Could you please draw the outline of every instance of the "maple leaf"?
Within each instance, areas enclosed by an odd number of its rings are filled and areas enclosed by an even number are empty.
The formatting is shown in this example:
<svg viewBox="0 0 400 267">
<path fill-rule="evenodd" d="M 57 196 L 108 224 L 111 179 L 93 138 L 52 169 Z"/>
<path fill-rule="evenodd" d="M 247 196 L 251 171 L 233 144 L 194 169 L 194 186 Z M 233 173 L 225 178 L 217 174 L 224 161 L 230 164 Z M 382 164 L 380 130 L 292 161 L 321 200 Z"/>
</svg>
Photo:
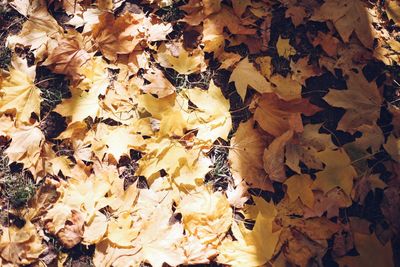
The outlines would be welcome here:
<svg viewBox="0 0 400 267">
<path fill-rule="evenodd" d="M 319 110 L 319 108 L 309 103 L 308 99 L 299 99 L 288 101 L 280 100 L 277 95 L 273 93 L 266 93 L 256 100 L 256 109 L 254 115 L 254 119 L 260 124 L 261 128 L 276 137 L 281 135 L 290 129 L 292 129 L 297 132 L 303 131 L 303 127 L 301 119 L 301 113 L 310 116 Z"/>
<path fill-rule="evenodd" d="M 12 263 L 12 266 L 21 265 L 26 265 L 34 262 L 46 249 L 42 242 L 41 238 L 37 232 L 36 228 L 30 221 L 26 221 L 22 228 L 12 225 L 8 227 L 1 227 L 0 247 L 1 257 L 8 262 Z"/>
<path fill-rule="evenodd" d="M 195 147 L 188 151 L 185 157 L 178 160 L 180 166 L 175 173 L 172 174 L 173 179 L 173 183 L 177 184 L 180 190 L 185 190 L 194 189 L 198 186 L 204 184 L 204 178 L 211 169 L 212 164 L 211 159 L 203 154 L 199 149 Z"/>
<path fill-rule="evenodd" d="M 96 212 L 94 218 L 86 223 L 84 226 L 84 231 L 83 229 L 84 234 L 82 236 L 82 242 L 87 245 L 94 244 L 98 243 L 102 238 L 106 232 L 108 227 L 107 218 L 104 214 L 100 212 Z"/>
<path fill-rule="evenodd" d="M 95 43 L 97 43 L 102 54 L 108 59 L 112 61 L 116 60 L 118 54 L 127 54 L 133 51 L 134 49 L 139 43 L 145 34 L 140 32 L 140 23 L 143 19 L 143 14 L 136 14 L 127 12 L 115 19 L 113 14 L 109 13 L 104 13 L 99 16 L 99 23 L 95 24 L 92 29 L 92 35 Z"/>
<path fill-rule="evenodd" d="M 323 97 L 323 99 L 333 106 L 338 107 L 345 108 L 346 112 L 339 122 L 338 126 L 338 130 L 348 131 L 353 133 L 357 128 L 364 124 L 371 125 L 375 124 L 375 123 L 379 117 L 382 98 L 376 86 L 375 82 L 369 82 L 364 78 L 362 73 L 351 73 L 347 82 L 348 90 L 330 90 L 328 94 Z"/>
<path fill-rule="evenodd" d="M 292 79 L 298 82 L 302 85 L 305 85 L 305 82 L 309 77 L 316 76 L 320 75 L 322 71 L 317 67 L 313 65 L 308 64 L 309 60 L 309 57 L 303 57 L 296 61 L 297 62 L 291 61 L 290 63 L 290 67 L 292 71 Z"/>
<path fill-rule="evenodd" d="M 122 155 L 129 155 L 129 150 L 134 148 L 139 149 L 144 145 L 144 141 L 141 135 L 135 134 L 133 130 L 129 127 L 119 126 L 109 126 L 105 124 L 101 123 L 97 127 L 94 138 L 92 142 L 93 148 L 94 153 L 102 160 L 105 154 L 109 154 L 113 155 L 114 159 L 118 161 Z M 126 140 L 125 142 L 121 142 L 121 140 Z"/>
<path fill-rule="evenodd" d="M 271 259 L 274 254 L 275 248 L 278 242 L 281 231 L 273 231 L 273 227 L 272 225 L 274 217 L 269 211 L 260 210 L 255 219 L 256 221 L 254 227 L 251 231 L 246 229 L 243 225 L 236 226 L 235 224 L 231 227 L 237 241 L 225 239 L 218 248 L 220 253 L 217 258 L 218 263 L 228 264 L 232 266 L 261 266 Z"/>
<path fill-rule="evenodd" d="M 172 198 L 164 191 L 156 192 L 150 189 L 141 191 L 135 206 L 136 216 L 131 216 L 130 213 L 125 214 L 127 219 L 138 219 L 134 225 L 125 225 L 127 230 L 132 227 L 141 230 L 136 238 L 131 242 L 129 248 L 120 248 L 114 245 L 107 240 L 97 245 L 94 260 L 95 264 L 101 266 L 117 266 L 138 265 L 140 262 L 145 261 L 156 267 L 161 267 L 164 262 L 172 266 L 175 266 L 183 263 L 185 259 L 183 251 L 179 246 L 183 238 L 183 227 L 181 223 L 177 222 L 172 222 L 170 219 L 172 215 Z"/>
<path fill-rule="evenodd" d="M 330 56 L 332 57 L 336 56 L 338 52 L 337 49 L 340 42 L 338 39 L 331 34 L 327 34 L 320 32 L 318 32 L 318 34 L 316 38 L 314 39 L 312 43 L 314 46 L 321 45 L 322 49 Z"/>
<path fill-rule="evenodd" d="M 65 11 L 67 14 L 68 15 L 73 15 L 81 13 L 83 10 L 81 3 L 84 0 L 62 0 L 62 6 Z"/>
<path fill-rule="evenodd" d="M 173 30 L 173 26 L 170 24 L 163 24 L 161 23 L 157 24 L 152 22 L 151 19 L 146 20 L 146 21 L 149 25 L 146 34 L 147 36 L 146 41 L 148 42 L 152 42 L 165 40 L 169 39 L 167 37 Z"/>
<path fill-rule="evenodd" d="M 204 48 L 204 52 L 214 52 L 218 54 L 222 52 L 224 44 L 224 36 L 223 32 L 225 27 L 233 34 L 237 34 L 252 35 L 256 33 L 255 29 L 241 25 L 241 19 L 235 15 L 231 8 L 227 8 L 225 5 L 220 11 L 209 16 L 203 20 L 203 36 L 202 41 L 205 47 Z"/>
<path fill-rule="evenodd" d="M 276 45 L 278 54 L 279 56 L 284 57 L 287 59 L 289 59 L 289 57 L 296 54 L 296 50 L 289 44 L 290 39 L 284 39 L 280 36 L 278 40 Z"/>
<path fill-rule="evenodd" d="M 290 17 L 295 27 L 299 26 L 304 20 L 307 15 L 306 9 L 304 7 L 300 6 L 291 6 L 286 10 L 285 15 L 286 18 Z"/>
<path fill-rule="evenodd" d="M 228 159 L 230 164 L 233 176 L 237 179 L 245 180 L 252 188 L 260 188 L 264 190 L 273 191 L 263 167 L 263 162 L 262 158 L 267 141 L 260 132 L 254 126 L 254 120 L 252 119 L 240 124 L 238 129 L 231 140 L 231 148 L 229 151 Z"/>
<path fill-rule="evenodd" d="M 138 96 L 139 105 L 144 107 L 153 117 L 155 119 L 160 120 L 160 127 L 159 132 L 161 136 L 183 136 L 185 129 L 189 128 L 187 120 L 188 106 L 187 100 L 180 95 L 172 94 L 163 98 L 156 98 L 150 95 L 147 94 Z"/>
<path fill-rule="evenodd" d="M 356 171 L 351 164 L 350 158 L 342 148 L 337 150 L 325 150 L 317 154 L 319 159 L 326 165 L 324 169 L 316 174 L 317 178 L 314 182 L 312 186 L 313 189 L 319 189 L 326 193 L 332 189 L 336 187 L 340 187 L 348 195 L 350 195 L 353 185 L 353 180 L 357 175 Z"/>
<path fill-rule="evenodd" d="M 36 66 L 28 67 L 26 61 L 21 59 L 15 58 L 12 64 L 9 76 L 1 83 L 0 94 L 0 112 L 13 112 L 16 116 L 16 121 L 29 122 L 32 112 L 38 115 L 40 110 L 40 104 L 41 100 L 39 87 L 38 89 L 35 84 L 34 85 Z"/>
<path fill-rule="evenodd" d="M 105 61 L 100 57 L 94 57 L 83 65 L 79 70 L 78 73 L 84 77 L 82 81 L 78 85 L 71 88 L 70 89 L 72 97 L 64 100 L 53 110 L 64 116 L 71 117 L 71 123 L 82 121 L 89 116 L 95 118 L 101 114 L 102 109 L 101 100 L 99 100 L 99 96 L 104 94 L 109 84 L 109 82 L 107 74 Z"/>
<path fill-rule="evenodd" d="M 293 136 L 293 131 L 288 131 L 273 140 L 271 144 L 264 150 L 263 157 L 263 163 L 264 169 L 269 176 L 271 180 L 282 182 L 286 179 L 284 163 L 284 149 L 286 144 Z"/>
<path fill-rule="evenodd" d="M 353 202 L 351 198 L 345 193 L 340 189 L 332 189 L 326 194 L 320 191 L 313 191 L 314 199 L 314 205 L 312 208 L 304 207 L 304 218 L 320 217 L 326 212 L 327 218 L 331 218 L 339 216 L 339 209 L 344 208 L 351 206 Z"/>
<path fill-rule="evenodd" d="M 311 186 L 313 182 L 309 175 L 305 174 L 301 174 L 303 175 L 295 175 L 290 177 L 286 180 L 284 184 L 286 184 L 288 188 L 287 191 L 288 196 L 291 201 L 294 201 L 299 198 L 305 205 L 311 208 L 313 207 L 314 203 L 314 195 L 311 189 Z"/>
<path fill-rule="evenodd" d="M 63 245 L 63 246 L 67 248 L 71 248 L 80 243 L 83 237 L 83 229 L 84 219 L 80 213 L 75 210 L 72 210 L 70 215 L 66 220 L 64 227 L 57 232 L 57 236 L 60 241 Z"/>
<path fill-rule="evenodd" d="M 12 135 L 12 140 L 10 146 L 4 151 L 9 158 L 10 162 L 18 162 L 23 163 L 25 168 L 29 169 L 31 168 L 35 168 L 40 159 L 41 150 L 45 137 L 41 130 L 35 124 L 30 126 L 22 126 L 14 131 Z"/>
<path fill-rule="evenodd" d="M 366 234 L 354 232 L 353 235 L 355 246 L 359 254 L 358 256 L 347 256 L 336 260 L 342 266 L 364 266 L 369 267 L 382 266 L 386 266 L 391 267 L 395 266 L 393 262 L 393 253 L 391 244 L 389 241 L 385 246 L 380 242 L 374 234 Z M 372 258 L 371 255 L 375 255 Z"/>
<path fill-rule="evenodd" d="M 29 20 L 24 23 L 22 29 L 18 35 L 10 36 L 7 38 L 7 42 L 8 46 L 14 47 L 18 44 L 22 44 L 25 46 L 30 46 L 30 50 L 35 50 L 36 55 L 39 59 L 42 55 L 43 51 L 40 51 L 48 41 L 52 38 L 56 37 L 64 31 L 58 24 L 56 20 L 50 14 L 47 9 L 46 5 L 41 3 L 41 1 L 32 1 L 32 7 L 29 11 Z"/>
<path fill-rule="evenodd" d="M 293 141 L 287 144 L 285 148 L 285 158 L 286 156 L 285 164 L 297 173 L 301 174 L 301 170 L 299 166 L 300 161 L 310 168 L 319 170 L 323 169 L 323 165 L 321 161 L 317 156 L 317 152 L 327 149 L 335 149 L 336 147 L 333 143 L 329 134 L 325 134 L 319 133 L 319 129 L 321 128 L 322 124 L 309 124 L 304 127 L 304 131 L 294 136 Z"/>
<path fill-rule="evenodd" d="M 144 91 L 143 92 L 157 95 L 160 98 L 162 98 L 172 94 L 175 92 L 175 87 L 165 78 L 164 74 L 160 70 L 156 68 L 151 68 L 147 73 L 143 75 L 143 78 L 147 80 L 149 83 L 140 88 Z"/>
<path fill-rule="evenodd" d="M 215 85 L 213 81 L 209 84 L 209 89 L 206 91 L 197 88 L 185 91 L 189 100 L 193 102 L 197 107 L 191 114 L 190 122 L 193 128 L 198 128 L 197 138 L 200 140 L 213 142 L 220 137 L 226 141 L 232 126 L 232 121 L 230 111 L 229 113 L 230 105 L 229 100 L 225 98 L 221 91 L 221 89 Z"/>
<path fill-rule="evenodd" d="M 213 244 L 215 247 L 219 242 L 221 236 L 225 234 L 230 227 L 232 220 L 232 210 L 225 196 L 220 192 L 213 192 L 209 189 L 200 187 L 198 191 L 184 196 L 177 208 L 182 215 L 182 219 L 184 228 L 188 233 L 197 237 L 203 244 Z"/>
<path fill-rule="evenodd" d="M 248 59 L 248 57 L 242 60 L 237 64 L 230 77 L 229 82 L 234 82 L 237 91 L 243 102 L 246 95 L 247 89 L 249 85 L 257 91 L 257 92 L 262 93 L 272 92 L 271 85 L 261 74 Z"/>
<path fill-rule="evenodd" d="M 386 183 L 379 178 L 379 175 L 375 174 L 371 174 L 369 175 L 367 174 L 360 178 L 356 183 L 354 188 L 352 192 L 352 198 L 363 203 L 367 195 L 370 191 L 375 191 L 375 189 L 380 188 L 378 189 L 383 189 L 387 187 Z"/>
<path fill-rule="evenodd" d="M 107 238 L 114 244 L 120 247 L 128 247 L 132 246 L 132 242 L 137 237 L 140 232 L 139 228 L 134 226 L 134 219 L 129 212 L 123 212 L 116 218 L 112 220 L 108 223 L 107 232 Z"/>
<path fill-rule="evenodd" d="M 288 101 L 301 98 L 301 84 L 289 76 L 284 77 L 280 75 L 274 75 L 270 77 L 270 79 L 271 83 L 275 85 L 272 90 L 282 99 L 286 101 Z"/>
<path fill-rule="evenodd" d="M 74 31 L 71 31 L 66 34 L 62 36 L 59 36 L 57 41 L 53 47 L 49 48 L 49 55 L 46 60 L 41 64 L 46 65 L 50 65 L 53 72 L 67 75 L 71 77 L 76 80 L 80 77 L 79 74 L 80 67 L 87 61 L 90 59 L 90 56 L 85 49 L 84 38 L 78 33 Z"/>
<path fill-rule="evenodd" d="M 97 90 L 92 90 L 88 92 L 79 90 L 81 89 L 71 89 L 72 97 L 69 99 L 64 100 L 61 104 L 57 105 L 54 111 L 64 116 L 71 117 L 71 122 L 78 122 L 83 120 L 88 117 L 96 118 L 100 113 L 101 108 L 100 106 L 98 96 L 99 98 L 100 92 Z"/>
<path fill-rule="evenodd" d="M 400 162 L 400 138 L 396 138 L 394 135 L 390 135 L 387 139 L 387 141 L 383 146 L 384 148 L 389 154 L 392 158 L 394 160 L 398 162 Z"/>
<path fill-rule="evenodd" d="M 394 0 L 390 0 L 385 2 L 386 12 L 389 18 L 390 19 L 394 21 L 397 25 L 400 25 L 400 15 L 399 17 L 400 11 L 400 5 L 398 1 Z"/>
<path fill-rule="evenodd" d="M 372 48 L 374 40 L 374 29 L 371 23 L 372 19 L 366 6 L 361 0 L 347 0 L 343 1 L 339 0 L 328 0 L 318 9 L 314 11 L 314 14 L 311 19 L 313 20 L 320 21 L 331 20 L 345 43 L 349 42 L 350 36 L 354 31 L 363 45 L 368 48 Z"/>
<path fill-rule="evenodd" d="M 182 47 L 184 46 L 177 44 L 168 46 L 163 43 L 158 49 L 158 52 L 155 57 L 159 64 L 164 67 L 168 68 L 172 68 L 181 74 L 188 74 L 204 70 L 205 65 L 204 62 L 204 53 L 200 50 L 194 50 L 191 54 Z"/>
<path fill-rule="evenodd" d="M 175 173 L 179 173 L 178 170 L 180 167 L 180 160 L 186 157 L 187 153 L 186 149 L 179 143 L 170 141 L 169 139 L 164 139 L 152 145 L 148 144 L 147 155 L 139 160 L 139 167 L 137 171 L 136 170 L 136 175 L 142 175 L 146 177 L 149 184 L 153 184 L 154 178 L 158 177 L 159 173 L 162 169 L 170 175 Z"/>
<path fill-rule="evenodd" d="M 251 0 L 233 0 L 232 3 L 233 9 L 236 15 L 240 17 L 241 17 L 246 10 L 247 7 L 252 5 Z"/>
</svg>

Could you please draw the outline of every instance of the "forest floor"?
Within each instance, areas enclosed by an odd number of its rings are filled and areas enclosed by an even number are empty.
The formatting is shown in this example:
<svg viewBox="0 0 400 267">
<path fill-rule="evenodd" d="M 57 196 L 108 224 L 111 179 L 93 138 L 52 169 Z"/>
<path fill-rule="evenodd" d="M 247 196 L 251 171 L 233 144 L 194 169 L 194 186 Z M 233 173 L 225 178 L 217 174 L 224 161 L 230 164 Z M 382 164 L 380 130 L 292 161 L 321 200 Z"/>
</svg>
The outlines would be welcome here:
<svg viewBox="0 0 400 267">
<path fill-rule="evenodd" d="M 179 0 L 96 0 L 16 0 L 0 3 L 0 266 L 155 266 L 400 266 L 400 5 L 399 1 L 325 0 Z"/>
</svg>

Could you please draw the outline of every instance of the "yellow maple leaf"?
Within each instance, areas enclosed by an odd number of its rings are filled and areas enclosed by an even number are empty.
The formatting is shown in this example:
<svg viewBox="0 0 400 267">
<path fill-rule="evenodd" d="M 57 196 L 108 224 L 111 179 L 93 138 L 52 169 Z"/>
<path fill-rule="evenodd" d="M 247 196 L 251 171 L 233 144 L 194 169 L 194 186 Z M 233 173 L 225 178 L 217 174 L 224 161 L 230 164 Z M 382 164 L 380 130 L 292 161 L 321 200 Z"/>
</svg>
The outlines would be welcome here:
<svg viewBox="0 0 400 267">
<path fill-rule="evenodd" d="M 147 94 L 144 95 L 140 95 L 138 98 L 139 105 L 144 107 L 151 114 L 154 119 L 160 120 L 160 130 L 159 132 L 161 136 L 182 136 L 187 128 L 189 128 L 187 118 L 189 112 L 188 109 L 188 101 L 180 95 L 174 94 L 161 98 L 157 98 Z"/>
<path fill-rule="evenodd" d="M 252 231 L 245 229 L 242 223 L 241 225 L 232 224 L 232 230 L 237 241 L 233 241 L 226 238 L 218 248 L 220 253 L 217 258 L 218 263 L 228 264 L 232 266 L 261 266 L 268 262 L 273 257 L 279 238 L 281 232 L 280 230 L 273 232 L 272 225 L 276 213 L 266 212 L 261 210 L 255 218 L 256 222 Z"/>
<path fill-rule="evenodd" d="M 195 235 L 203 244 L 212 244 L 215 246 L 218 244 L 221 237 L 226 234 L 232 222 L 232 210 L 226 197 L 220 192 L 214 192 L 206 187 L 200 187 L 197 192 L 190 193 L 183 197 L 177 208 L 182 215 L 183 224 L 185 229 L 190 235 Z"/>
<path fill-rule="evenodd" d="M 129 127 L 121 125 L 119 126 L 109 126 L 101 122 L 97 127 L 93 141 L 92 141 L 94 153 L 98 156 L 99 159 L 103 159 L 105 154 L 109 154 L 113 155 L 114 159 L 118 161 L 122 155 L 129 155 L 129 149 L 140 149 L 144 145 L 144 141 L 142 136 L 134 133 L 133 129 Z M 121 142 L 122 139 L 125 142 Z"/>
<path fill-rule="evenodd" d="M 14 225 L 7 227 L 0 227 L 1 231 L 0 244 L 0 254 L 3 259 L 13 264 L 13 266 L 27 265 L 35 261 L 39 258 L 39 255 L 43 253 L 46 249 L 42 242 L 41 238 L 37 232 L 36 228 L 30 221 L 27 221 L 21 229 Z"/>
<path fill-rule="evenodd" d="M 173 175 L 172 173 L 173 183 L 177 184 L 180 190 L 190 190 L 194 188 L 203 184 L 205 175 L 211 170 L 212 163 L 210 158 L 204 155 L 199 148 L 195 147 L 188 151 L 187 152 L 186 157 L 179 159 L 180 169 L 179 167 Z"/>
<path fill-rule="evenodd" d="M 175 87 L 166 79 L 164 75 L 160 70 L 156 68 L 152 68 L 145 74 L 143 76 L 146 80 L 150 82 L 150 84 L 146 84 L 140 88 L 144 91 L 143 92 L 157 95 L 160 98 L 162 98 L 172 94 L 175 92 Z"/>
<path fill-rule="evenodd" d="M 30 126 L 22 126 L 14 131 L 12 135 L 12 140 L 10 146 L 4 151 L 9 158 L 10 162 L 19 162 L 24 164 L 24 168 L 30 169 L 31 168 L 35 168 L 40 159 L 41 150 L 45 139 L 45 137 L 41 130 L 35 125 Z"/>
<path fill-rule="evenodd" d="M 352 165 L 349 157 L 346 152 L 342 148 L 337 150 L 325 150 L 317 154 L 319 159 L 326 165 L 324 169 L 316 174 L 317 178 L 312 185 L 312 189 L 317 189 L 321 190 L 325 193 L 336 187 L 340 187 L 348 195 L 350 195 L 353 185 L 353 180 L 357 175 L 356 171 Z"/>
<path fill-rule="evenodd" d="M 246 57 L 246 58 L 240 61 L 235 68 L 231 74 L 229 82 L 234 82 L 237 91 L 243 102 L 247 91 L 247 87 L 250 86 L 260 93 L 272 92 L 271 84 L 269 83 Z"/>
<path fill-rule="evenodd" d="M 25 46 L 29 46 L 32 51 L 33 49 L 37 59 L 43 58 L 43 53 L 45 49 L 45 44 L 52 38 L 56 38 L 58 35 L 63 33 L 63 29 L 59 26 L 57 22 L 49 12 L 48 12 L 46 4 L 41 0 L 33 0 L 31 4 L 29 11 L 29 19 L 23 24 L 23 28 L 18 35 L 8 36 L 7 41 L 9 46 L 13 47 L 19 43 Z"/>
<path fill-rule="evenodd" d="M 35 76 L 36 66 L 28 67 L 26 61 L 15 57 L 9 75 L 0 85 L 0 113 L 9 112 L 13 112 L 16 116 L 17 121 L 28 122 L 32 112 L 39 115 L 41 98 L 39 88 L 37 88 L 34 82 L 35 80 Z"/>
<path fill-rule="evenodd" d="M 197 138 L 200 140 L 213 142 L 220 137 L 225 140 L 227 140 L 228 135 L 232 127 L 231 113 L 229 112 L 230 106 L 229 100 L 225 98 L 221 91 L 221 89 L 215 85 L 212 80 L 207 91 L 196 88 L 190 90 L 186 90 L 185 93 L 187 96 L 197 107 L 190 115 L 189 122 L 193 130 L 194 129 L 198 128 Z"/>
<path fill-rule="evenodd" d="M 290 177 L 286 180 L 284 184 L 286 184 L 288 188 L 287 189 L 287 193 L 289 197 L 289 198 L 292 202 L 298 199 L 298 198 L 306 205 L 311 208 L 313 207 L 314 203 L 314 195 L 311 189 L 311 186 L 313 182 L 309 175 L 305 174 L 300 174 L 302 175 L 295 175 Z"/>
<path fill-rule="evenodd" d="M 104 214 L 98 211 L 94 214 L 96 215 L 84 225 L 84 233 L 82 237 L 83 238 L 82 242 L 87 245 L 94 244 L 98 243 L 102 238 L 106 232 L 108 227 L 107 218 Z"/>
<path fill-rule="evenodd" d="M 54 111 L 64 116 L 71 117 L 71 123 L 83 121 L 85 118 L 90 117 L 95 118 L 100 115 L 101 108 L 99 104 L 99 98 L 100 92 L 97 90 L 92 90 L 88 92 L 76 88 L 71 90 L 72 96 L 70 99 L 65 99 L 61 104 L 57 105 Z"/>
<path fill-rule="evenodd" d="M 276 45 L 278 54 L 279 56 L 284 57 L 287 59 L 289 59 L 289 57 L 296 54 L 296 50 L 291 46 L 289 42 L 291 40 L 287 39 L 283 39 L 280 35 Z"/>
<path fill-rule="evenodd" d="M 140 232 L 140 227 L 136 226 L 132 216 L 129 212 L 124 212 L 119 214 L 117 218 L 110 220 L 108 227 L 107 234 L 107 238 L 113 243 L 121 247 L 128 247 L 132 245 L 132 241 L 136 238 Z"/>
<path fill-rule="evenodd" d="M 175 44 L 168 46 L 163 43 L 158 49 L 158 52 L 155 56 L 155 58 L 160 65 L 166 68 L 172 68 L 181 74 L 189 74 L 201 71 L 205 69 L 204 54 L 201 50 L 194 50 L 191 54 L 183 48 L 182 44 Z"/>
</svg>

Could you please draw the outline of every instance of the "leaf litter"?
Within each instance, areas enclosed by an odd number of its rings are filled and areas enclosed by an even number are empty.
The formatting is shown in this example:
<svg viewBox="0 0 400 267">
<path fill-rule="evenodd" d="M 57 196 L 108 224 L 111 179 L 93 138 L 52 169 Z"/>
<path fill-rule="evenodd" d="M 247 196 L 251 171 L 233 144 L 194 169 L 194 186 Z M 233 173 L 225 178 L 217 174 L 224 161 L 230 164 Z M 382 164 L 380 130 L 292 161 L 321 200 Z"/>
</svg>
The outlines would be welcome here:
<svg viewBox="0 0 400 267">
<path fill-rule="evenodd" d="M 395 0 L 376 2 L 369 1 L 213 0 L 69 1 L 15 0 L 1 4 L 0 11 L 0 185 L 1 189 L 0 266 L 185 266 L 190 265 L 235 266 L 398 266 L 400 262 L 400 168 L 399 3 Z"/>
</svg>

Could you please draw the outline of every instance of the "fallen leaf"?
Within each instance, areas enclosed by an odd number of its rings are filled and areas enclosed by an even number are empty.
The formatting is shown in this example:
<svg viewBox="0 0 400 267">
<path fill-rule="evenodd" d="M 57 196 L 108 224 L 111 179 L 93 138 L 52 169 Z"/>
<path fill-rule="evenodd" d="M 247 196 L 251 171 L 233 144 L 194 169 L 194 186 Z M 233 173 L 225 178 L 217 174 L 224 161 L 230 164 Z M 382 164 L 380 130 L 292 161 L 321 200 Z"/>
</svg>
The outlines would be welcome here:
<svg viewBox="0 0 400 267">
<path fill-rule="evenodd" d="M 364 78 L 362 73 L 352 73 L 349 77 L 347 84 L 348 90 L 330 90 L 329 93 L 322 98 L 332 106 L 345 108 L 346 112 L 339 122 L 338 126 L 338 130 L 353 132 L 359 127 L 365 124 L 370 125 L 374 125 L 379 117 L 382 99 L 375 82 L 369 82 Z"/>
<path fill-rule="evenodd" d="M 270 179 L 275 181 L 282 182 L 286 179 L 284 161 L 284 150 L 285 146 L 288 142 L 293 136 L 293 131 L 288 131 L 273 140 L 271 144 L 264 150 L 263 157 L 263 163 L 264 169 L 268 175 Z"/>
<path fill-rule="evenodd" d="M 337 150 L 327 150 L 320 152 L 317 154 L 320 160 L 326 165 L 324 169 L 316 174 L 317 178 L 314 182 L 312 186 L 313 189 L 319 189 L 326 193 L 332 189 L 336 187 L 340 187 L 348 195 L 350 195 L 353 185 L 353 180 L 357 175 L 356 171 L 351 164 L 350 158 L 342 148 Z"/>
<path fill-rule="evenodd" d="M 257 92 L 262 93 L 273 92 L 270 84 L 260 73 L 248 59 L 247 57 L 240 61 L 235 68 L 232 73 L 230 77 L 229 82 L 234 82 L 237 91 L 243 102 L 246 95 L 247 89 L 249 85 L 257 91 Z"/>
<path fill-rule="evenodd" d="M 0 254 L 3 259 L 13 264 L 13 266 L 18 265 L 26 265 L 32 263 L 37 260 L 40 254 L 44 252 L 45 248 L 35 226 L 28 220 L 23 227 L 19 228 L 13 225 L 8 227 L 1 227 L 0 250 L 1 254 Z"/>
<path fill-rule="evenodd" d="M 0 94 L 0 112 L 11 112 L 16 115 L 17 121 L 28 122 L 33 112 L 39 115 L 41 98 L 39 88 L 37 88 L 35 84 L 36 66 L 28 67 L 26 61 L 18 58 L 15 58 L 12 65 L 9 76 L 1 83 Z"/>
<path fill-rule="evenodd" d="M 267 143 L 267 139 L 263 137 L 260 131 L 254 127 L 254 119 L 251 119 L 246 122 L 241 124 L 231 140 L 231 148 L 229 151 L 228 159 L 230 164 L 233 176 L 237 179 L 246 181 L 250 187 L 271 191 L 273 190 L 271 185 L 264 170 L 262 157 Z"/>
<path fill-rule="evenodd" d="M 277 49 L 278 55 L 287 59 L 289 59 L 289 57 L 294 55 L 296 54 L 296 50 L 291 46 L 289 42 L 291 40 L 287 39 L 284 39 L 280 36 L 278 40 L 276 45 Z"/>
<path fill-rule="evenodd" d="M 351 35 L 354 31 L 359 39 L 364 46 L 371 49 L 373 45 L 375 32 L 373 27 L 371 24 L 371 20 L 369 12 L 365 4 L 359 0 L 347 0 L 343 1 L 337 0 L 328 0 L 319 9 L 315 10 L 314 14 L 310 19 L 318 21 L 331 20 L 334 24 L 344 42 L 348 43 Z"/>
<path fill-rule="evenodd" d="M 336 260 L 342 266 L 365 266 L 367 267 L 382 266 L 394 267 L 393 259 L 393 255 L 391 243 L 389 241 L 385 246 L 376 238 L 375 234 L 368 235 L 355 232 L 353 232 L 353 235 L 355 246 L 359 254 L 358 256 L 347 256 Z M 372 254 L 375 257 L 371 257 Z"/>
<path fill-rule="evenodd" d="M 303 175 L 295 175 L 290 177 L 283 183 L 287 185 L 287 193 L 291 201 L 294 201 L 299 198 L 305 205 L 311 208 L 313 207 L 314 203 L 314 195 L 311 189 L 311 186 L 313 182 L 309 175 L 305 174 L 301 174 Z"/>
<path fill-rule="evenodd" d="M 309 103 L 308 99 L 299 99 L 288 101 L 280 100 L 277 95 L 272 93 L 265 93 L 256 101 L 256 109 L 254 115 L 254 119 L 260 124 L 261 128 L 276 137 L 280 136 L 288 130 L 291 129 L 297 132 L 303 132 L 303 127 L 301 119 L 301 114 L 309 116 L 317 112 L 319 108 Z"/>
</svg>

